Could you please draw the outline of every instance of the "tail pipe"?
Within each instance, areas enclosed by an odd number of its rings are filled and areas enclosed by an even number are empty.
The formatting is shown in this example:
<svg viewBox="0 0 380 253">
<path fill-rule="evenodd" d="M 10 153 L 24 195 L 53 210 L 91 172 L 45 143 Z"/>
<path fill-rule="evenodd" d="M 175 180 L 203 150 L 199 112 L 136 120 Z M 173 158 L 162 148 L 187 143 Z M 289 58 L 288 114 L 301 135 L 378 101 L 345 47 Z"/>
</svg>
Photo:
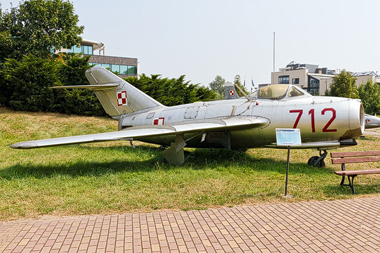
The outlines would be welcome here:
<svg viewBox="0 0 380 253">
<path fill-rule="evenodd" d="M 364 109 L 360 99 L 351 99 L 349 105 L 349 130 L 341 136 L 340 140 L 352 139 L 355 138 L 359 137 L 364 133 L 365 127 L 365 122 Z"/>
</svg>

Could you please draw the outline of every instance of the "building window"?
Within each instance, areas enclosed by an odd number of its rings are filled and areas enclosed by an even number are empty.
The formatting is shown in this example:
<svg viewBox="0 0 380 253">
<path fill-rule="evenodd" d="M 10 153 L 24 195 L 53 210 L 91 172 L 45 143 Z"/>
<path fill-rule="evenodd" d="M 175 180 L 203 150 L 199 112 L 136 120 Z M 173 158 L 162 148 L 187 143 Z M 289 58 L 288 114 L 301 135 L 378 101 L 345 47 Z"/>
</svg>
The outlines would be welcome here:
<svg viewBox="0 0 380 253">
<path fill-rule="evenodd" d="M 93 55 L 93 47 L 91 46 L 83 46 L 81 47 L 82 49 L 82 53 L 85 55 Z"/>
<path fill-rule="evenodd" d="M 299 78 L 293 78 L 292 80 L 292 84 L 299 84 Z"/>
<path fill-rule="evenodd" d="M 120 65 L 116 64 L 95 63 L 94 63 L 88 63 L 92 66 L 98 65 L 109 69 L 114 72 L 117 72 L 118 74 L 131 75 L 137 75 L 137 66 Z"/>
<path fill-rule="evenodd" d="M 289 76 L 279 76 L 279 84 L 289 84 Z"/>
<path fill-rule="evenodd" d="M 320 95 L 319 94 L 320 83 L 319 80 L 310 76 L 307 78 L 309 79 L 308 82 L 308 91 L 311 95 L 316 96 Z"/>
<path fill-rule="evenodd" d="M 111 69 L 112 72 L 115 72 L 120 73 L 120 65 L 116 65 L 112 64 Z"/>
<path fill-rule="evenodd" d="M 128 74 L 128 66 L 124 65 L 120 65 L 120 74 Z"/>
<path fill-rule="evenodd" d="M 106 68 L 111 69 L 111 64 L 99 64 L 103 67 Z"/>
<path fill-rule="evenodd" d="M 312 88 L 319 88 L 319 80 L 318 80 L 311 78 L 310 81 L 309 86 Z"/>
<path fill-rule="evenodd" d="M 81 48 L 75 45 L 76 46 L 74 46 L 70 49 L 68 49 L 68 52 L 71 53 L 81 53 Z"/>
<path fill-rule="evenodd" d="M 128 66 L 128 74 L 131 75 L 136 75 L 137 73 L 137 67 L 135 66 Z"/>
<path fill-rule="evenodd" d="M 82 47 L 74 46 L 70 49 L 68 49 L 68 52 L 71 53 L 83 53 L 85 55 L 92 55 L 93 53 L 93 47 L 91 46 L 82 46 L 84 45 L 80 46 Z"/>
</svg>

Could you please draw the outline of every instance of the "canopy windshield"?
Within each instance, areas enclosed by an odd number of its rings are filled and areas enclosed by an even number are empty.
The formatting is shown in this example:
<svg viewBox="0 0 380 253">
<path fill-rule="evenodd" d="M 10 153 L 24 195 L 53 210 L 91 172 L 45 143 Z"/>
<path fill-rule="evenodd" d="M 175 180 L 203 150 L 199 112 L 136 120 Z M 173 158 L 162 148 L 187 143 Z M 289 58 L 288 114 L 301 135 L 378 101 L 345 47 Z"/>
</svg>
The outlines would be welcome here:
<svg viewBox="0 0 380 253">
<path fill-rule="evenodd" d="M 271 85 L 260 89 L 259 92 L 259 98 L 278 99 L 284 98 L 289 87 L 289 85 Z"/>
<path fill-rule="evenodd" d="M 288 97 L 294 97 L 301 96 L 305 95 L 304 91 L 297 87 L 292 85 L 284 84 L 280 84 L 278 85 L 271 85 L 261 88 L 260 89 L 258 98 L 263 99 L 280 99 L 284 98 L 288 93 Z M 257 95 L 257 90 L 250 95 L 252 97 L 256 97 Z"/>
</svg>

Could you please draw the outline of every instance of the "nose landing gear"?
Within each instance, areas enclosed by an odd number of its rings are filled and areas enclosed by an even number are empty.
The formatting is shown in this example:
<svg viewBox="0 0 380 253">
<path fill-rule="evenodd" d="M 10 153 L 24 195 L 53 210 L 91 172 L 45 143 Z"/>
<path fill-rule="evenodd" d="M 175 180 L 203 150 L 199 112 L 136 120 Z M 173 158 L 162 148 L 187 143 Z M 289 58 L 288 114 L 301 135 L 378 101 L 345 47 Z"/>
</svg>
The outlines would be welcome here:
<svg viewBox="0 0 380 253">
<path fill-rule="evenodd" d="M 326 150 L 319 150 L 320 156 L 315 156 L 311 157 L 308 161 L 308 165 L 321 168 L 325 167 L 325 163 L 324 160 L 327 155 L 328 152 Z M 323 151 L 323 153 L 321 152 Z"/>
</svg>

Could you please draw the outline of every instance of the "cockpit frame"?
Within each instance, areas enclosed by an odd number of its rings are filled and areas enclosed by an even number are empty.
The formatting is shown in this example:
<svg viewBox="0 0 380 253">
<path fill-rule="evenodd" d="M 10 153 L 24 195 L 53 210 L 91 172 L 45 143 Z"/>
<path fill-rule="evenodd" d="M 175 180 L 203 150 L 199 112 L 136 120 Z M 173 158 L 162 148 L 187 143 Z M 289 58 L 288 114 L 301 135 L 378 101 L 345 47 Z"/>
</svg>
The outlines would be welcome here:
<svg viewBox="0 0 380 253">
<path fill-rule="evenodd" d="M 265 87 L 259 89 L 259 96 L 257 96 L 257 91 L 253 92 L 250 96 L 251 98 L 266 99 L 277 100 L 288 99 L 292 99 L 296 97 L 307 97 L 311 96 L 311 95 L 303 90 L 299 87 L 295 85 L 283 84 L 278 84 L 274 85 L 269 85 Z"/>
</svg>

